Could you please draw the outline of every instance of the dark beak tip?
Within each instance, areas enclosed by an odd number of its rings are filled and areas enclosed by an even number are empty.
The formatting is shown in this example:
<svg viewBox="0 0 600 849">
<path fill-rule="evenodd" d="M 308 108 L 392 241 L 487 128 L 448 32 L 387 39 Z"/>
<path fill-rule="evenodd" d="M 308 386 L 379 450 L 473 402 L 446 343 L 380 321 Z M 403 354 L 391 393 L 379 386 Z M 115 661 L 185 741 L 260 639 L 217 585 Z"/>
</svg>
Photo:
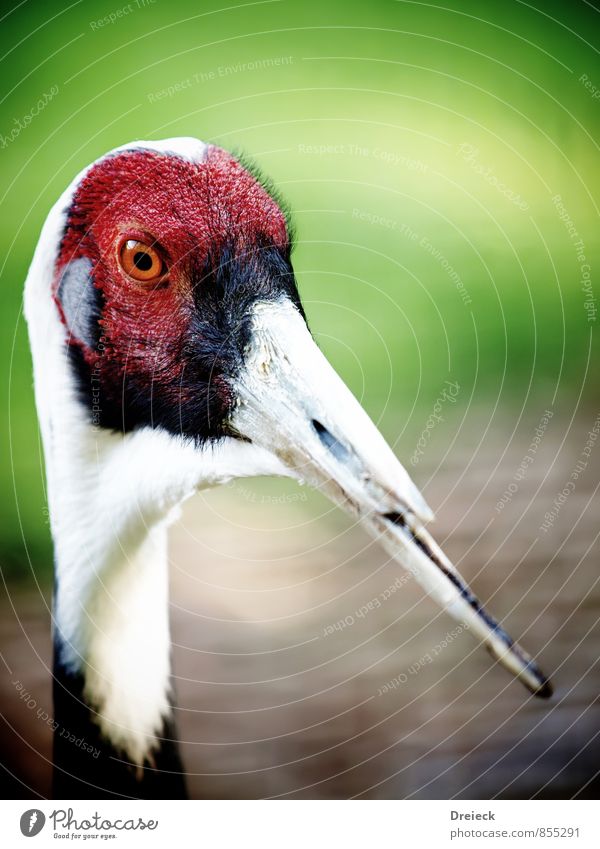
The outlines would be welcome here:
<svg viewBox="0 0 600 849">
<path fill-rule="evenodd" d="M 550 699 L 554 694 L 554 688 L 551 682 L 532 659 L 528 659 L 524 667 L 537 681 L 537 686 L 533 685 L 519 676 L 520 681 L 535 697 L 546 700 Z M 495 662 L 501 665 L 500 661 L 493 650 L 489 645 L 485 645 L 486 650 L 494 658 Z M 516 646 L 517 651 L 521 652 L 520 647 Z"/>
<path fill-rule="evenodd" d="M 537 697 L 546 700 L 550 699 L 554 694 L 554 689 L 552 683 L 548 679 L 544 679 L 542 685 L 533 693 Z"/>
<path fill-rule="evenodd" d="M 538 679 L 539 683 L 538 687 L 534 689 L 530 688 L 535 697 L 546 700 L 552 697 L 554 693 L 554 689 L 551 682 L 534 661 L 530 661 L 528 665 L 529 671 Z"/>
</svg>

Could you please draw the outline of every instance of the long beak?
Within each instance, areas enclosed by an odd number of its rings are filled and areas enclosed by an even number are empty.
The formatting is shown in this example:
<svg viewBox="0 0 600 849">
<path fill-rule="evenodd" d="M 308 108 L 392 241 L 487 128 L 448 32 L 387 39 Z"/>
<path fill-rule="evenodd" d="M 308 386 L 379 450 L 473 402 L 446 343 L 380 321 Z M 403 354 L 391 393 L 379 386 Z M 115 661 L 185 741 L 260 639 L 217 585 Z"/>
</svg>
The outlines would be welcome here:
<svg viewBox="0 0 600 849">
<path fill-rule="evenodd" d="M 255 307 L 251 341 L 245 353 L 245 366 L 234 387 L 238 401 L 232 420 L 233 427 L 242 436 L 275 454 L 293 476 L 319 489 L 363 523 L 368 530 L 443 608 L 475 634 L 496 659 L 538 696 L 549 697 L 553 688 L 536 664 L 489 615 L 422 524 L 434 516 L 407 473 L 365 412 L 316 346 L 298 310 L 287 299 L 272 303 L 261 302 Z"/>
</svg>

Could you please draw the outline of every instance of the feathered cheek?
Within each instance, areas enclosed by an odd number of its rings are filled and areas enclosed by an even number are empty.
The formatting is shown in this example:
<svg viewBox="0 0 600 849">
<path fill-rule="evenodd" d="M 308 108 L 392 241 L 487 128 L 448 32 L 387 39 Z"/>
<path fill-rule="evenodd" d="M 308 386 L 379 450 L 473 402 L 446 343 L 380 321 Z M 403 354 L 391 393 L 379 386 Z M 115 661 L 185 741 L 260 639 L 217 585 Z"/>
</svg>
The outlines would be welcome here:
<svg viewBox="0 0 600 849">
<path fill-rule="evenodd" d="M 54 289 L 54 298 L 62 321 L 69 333 L 68 340 L 70 344 L 78 344 L 92 350 L 97 346 L 100 333 L 99 320 L 102 307 L 101 296 L 94 284 L 92 261 L 86 257 L 78 257 L 62 266 L 57 273 Z"/>
</svg>

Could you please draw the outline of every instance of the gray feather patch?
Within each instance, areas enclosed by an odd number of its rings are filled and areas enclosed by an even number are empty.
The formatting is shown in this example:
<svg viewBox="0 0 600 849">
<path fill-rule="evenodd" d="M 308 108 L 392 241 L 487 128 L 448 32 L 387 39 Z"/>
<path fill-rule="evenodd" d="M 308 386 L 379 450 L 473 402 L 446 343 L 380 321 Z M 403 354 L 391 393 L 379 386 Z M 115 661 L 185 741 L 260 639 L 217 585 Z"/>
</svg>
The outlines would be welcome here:
<svg viewBox="0 0 600 849">
<path fill-rule="evenodd" d="M 88 258 L 82 257 L 71 261 L 65 268 L 62 274 L 58 289 L 58 295 L 69 330 L 74 338 L 92 348 L 96 345 L 97 307 L 97 294 L 93 284 L 92 269 L 92 263 Z"/>
</svg>

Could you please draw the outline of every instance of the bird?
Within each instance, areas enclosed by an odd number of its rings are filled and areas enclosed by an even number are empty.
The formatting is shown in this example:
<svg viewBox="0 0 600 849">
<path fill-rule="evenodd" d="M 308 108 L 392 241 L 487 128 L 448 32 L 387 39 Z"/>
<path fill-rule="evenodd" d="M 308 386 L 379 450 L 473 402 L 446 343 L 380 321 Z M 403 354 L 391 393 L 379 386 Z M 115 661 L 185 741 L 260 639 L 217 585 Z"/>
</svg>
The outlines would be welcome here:
<svg viewBox="0 0 600 849">
<path fill-rule="evenodd" d="M 186 798 L 186 784 L 176 733 L 170 659 L 167 534 L 184 501 L 201 490 L 248 476 L 279 475 L 316 487 L 359 522 L 410 575 L 536 696 L 550 697 L 552 686 L 537 664 L 488 613 L 425 527 L 434 515 L 398 458 L 312 339 L 291 263 L 294 230 L 290 214 L 273 183 L 245 156 L 190 137 L 130 142 L 110 151 L 81 170 L 53 206 L 44 222 L 25 282 L 24 305 L 32 355 L 35 399 L 44 452 L 49 514 L 54 553 L 53 630 L 53 794 L 55 798 Z"/>
</svg>

